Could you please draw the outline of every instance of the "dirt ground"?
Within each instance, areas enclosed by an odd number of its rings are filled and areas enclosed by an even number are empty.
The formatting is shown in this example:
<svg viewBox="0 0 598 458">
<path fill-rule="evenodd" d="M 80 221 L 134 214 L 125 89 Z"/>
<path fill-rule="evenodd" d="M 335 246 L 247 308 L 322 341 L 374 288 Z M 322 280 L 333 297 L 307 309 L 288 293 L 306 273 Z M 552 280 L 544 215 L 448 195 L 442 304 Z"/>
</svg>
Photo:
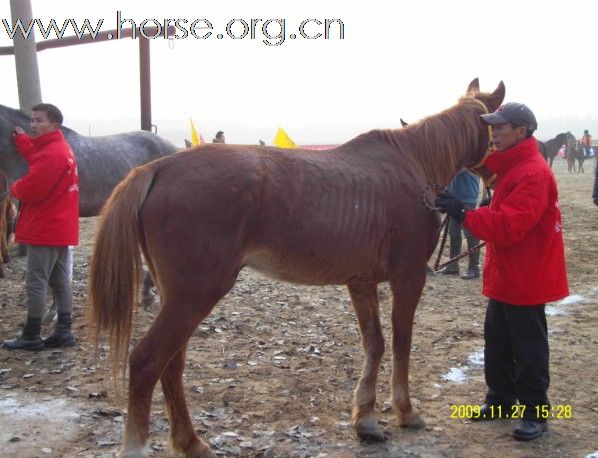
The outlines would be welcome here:
<svg viewBox="0 0 598 458">
<path fill-rule="evenodd" d="M 386 352 L 378 384 L 378 418 L 390 437 L 384 444 L 360 443 L 350 427 L 350 399 L 361 369 L 362 359 L 358 327 L 344 287 L 307 287 L 276 282 L 250 271 L 243 271 L 233 291 L 224 298 L 190 341 L 185 379 L 186 394 L 196 429 L 221 456 L 297 457 L 379 457 L 434 456 L 585 457 L 598 451 L 598 372 L 596 353 L 598 341 L 598 209 L 591 201 L 593 173 L 567 174 L 565 161 L 557 157 L 554 167 L 560 190 L 571 297 L 548 307 L 552 377 L 549 395 L 553 405 L 571 406 L 572 419 L 550 419 L 548 434 L 530 443 L 516 442 L 510 435 L 517 421 L 506 420 L 481 424 L 451 417 L 451 405 L 470 405 L 482 402 L 485 391 L 481 359 L 485 300 L 480 294 L 481 280 L 468 281 L 441 275 L 429 277 L 416 315 L 410 377 L 411 394 L 428 425 L 417 431 L 399 429 L 389 406 L 390 355 Z M 96 218 L 81 219 L 82 240 L 74 255 L 75 329 L 79 342 L 74 348 L 36 353 L 0 351 L 0 457 L 80 456 L 109 458 L 118 452 L 126 413 L 114 396 L 103 355 L 95 362 L 87 339 L 85 317 L 88 261 Z M 7 278 L 0 280 L 0 340 L 14 337 L 25 317 L 24 258 L 14 258 L 7 268 Z M 166 441 L 168 428 L 160 387 L 156 388 L 151 418 L 151 456 L 170 456 Z M 387 285 L 380 285 L 381 309 L 388 350 L 390 297 Z M 151 324 L 152 314 L 141 309 L 136 327 L 137 337 Z"/>
</svg>

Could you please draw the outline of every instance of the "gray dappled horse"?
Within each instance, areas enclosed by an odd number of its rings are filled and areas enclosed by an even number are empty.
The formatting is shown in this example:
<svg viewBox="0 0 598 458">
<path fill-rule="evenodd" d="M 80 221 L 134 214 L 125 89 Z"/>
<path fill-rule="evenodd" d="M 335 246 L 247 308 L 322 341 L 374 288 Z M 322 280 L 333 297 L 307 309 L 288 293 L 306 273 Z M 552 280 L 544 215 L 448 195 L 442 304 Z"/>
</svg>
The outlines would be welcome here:
<svg viewBox="0 0 598 458">
<path fill-rule="evenodd" d="M 79 179 L 80 217 L 97 216 L 113 189 L 127 174 L 133 168 L 172 153 L 178 149 L 175 145 L 153 133 L 145 131 L 137 131 L 112 135 L 91 137 L 82 135 L 62 125 L 62 131 L 77 160 Z M 16 125 L 28 132 L 30 128 L 30 117 L 19 110 L 0 105 L 0 172 L 6 173 L 9 184 L 24 175 L 27 169 L 26 163 L 14 146 L 12 131 Z M 143 296 L 144 306 L 149 307 L 153 302 L 151 291 L 154 282 L 146 274 Z"/>
</svg>

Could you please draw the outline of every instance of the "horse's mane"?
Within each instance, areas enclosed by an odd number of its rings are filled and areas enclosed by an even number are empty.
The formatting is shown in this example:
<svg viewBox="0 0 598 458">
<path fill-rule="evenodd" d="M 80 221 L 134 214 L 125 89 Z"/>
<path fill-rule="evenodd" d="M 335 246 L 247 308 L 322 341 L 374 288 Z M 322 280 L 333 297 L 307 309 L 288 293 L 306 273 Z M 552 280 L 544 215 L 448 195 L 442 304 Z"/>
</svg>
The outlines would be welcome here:
<svg viewBox="0 0 598 458">
<path fill-rule="evenodd" d="M 539 148 L 544 157 L 548 158 L 552 158 L 556 155 L 563 144 L 566 144 L 567 140 L 567 133 L 561 132 L 554 137 L 550 139 L 543 142 L 538 141 Z M 542 143 L 545 145 L 542 151 L 542 144 Z"/>
<path fill-rule="evenodd" d="M 478 116 L 483 113 L 482 105 L 475 103 L 470 103 L 471 97 L 462 97 L 458 104 L 438 114 L 427 117 L 418 122 L 412 123 L 400 129 L 375 130 L 359 136 L 352 141 L 356 141 L 372 136 L 378 136 L 382 140 L 390 144 L 398 153 L 402 160 L 411 160 L 413 165 L 419 168 L 425 177 L 431 182 L 445 185 L 452 177 L 452 172 L 465 167 L 465 153 L 480 150 L 479 135 L 481 121 Z"/>
</svg>

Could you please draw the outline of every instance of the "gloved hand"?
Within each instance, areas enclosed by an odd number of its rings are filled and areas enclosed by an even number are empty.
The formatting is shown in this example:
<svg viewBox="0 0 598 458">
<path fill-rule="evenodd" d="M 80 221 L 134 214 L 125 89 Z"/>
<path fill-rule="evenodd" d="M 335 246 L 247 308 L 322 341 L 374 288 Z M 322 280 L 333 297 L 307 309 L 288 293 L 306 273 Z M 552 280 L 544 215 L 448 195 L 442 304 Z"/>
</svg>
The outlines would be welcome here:
<svg viewBox="0 0 598 458">
<path fill-rule="evenodd" d="M 486 207 L 490 205 L 491 199 L 490 197 L 486 197 L 482 199 L 479 204 L 479 207 Z"/>
<path fill-rule="evenodd" d="M 463 205 L 461 201 L 447 192 L 441 192 L 435 201 L 435 206 L 438 207 L 440 212 L 448 214 L 460 223 L 462 223 L 465 218 L 465 213 Z"/>
</svg>

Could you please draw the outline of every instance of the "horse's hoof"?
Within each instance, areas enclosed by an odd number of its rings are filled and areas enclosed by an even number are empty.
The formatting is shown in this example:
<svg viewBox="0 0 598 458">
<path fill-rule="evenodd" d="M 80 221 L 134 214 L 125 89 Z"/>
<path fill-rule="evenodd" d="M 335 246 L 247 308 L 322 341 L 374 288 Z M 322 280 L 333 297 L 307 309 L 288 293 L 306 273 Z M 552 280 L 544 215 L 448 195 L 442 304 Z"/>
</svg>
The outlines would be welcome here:
<svg viewBox="0 0 598 458">
<path fill-rule="evenodd" d="M 355 429 L 358 436 L 361 441 L 376 442 L 382 442 L 387 440 L 387 438 L 378 424 L 376 420 L 372 418 L 368 418 L 359 422 L 359 423 L 355 425 Z"/>
<path fill-rule="evenodd" d="M 175 456 L 181 456 L 187 458 L 215 458 L 215 456 L 208 444 L 196 437 L 188 443 L 187 447 L 181 448 L 174 446 L 173 438 L 171 436 L 170 441 L 170 447 L 173 452 Z"/>
<path fill-rule="evenodd" d="M 136 448 L 124 450 L 121 450 L 119 454 L 118 453 L 118 458 L 147 458 L 149 455 L 149 449 L 146 447 L 142 448 Z"/>
<path fill-rule="evenodd" d="M 425 421 L 421 417 L 418 412 L 414 410 L 406 414 L 400 414 L 400 425 L 402 428 L 419 429 L 425 427 Z"/>
<path fill-rule="evenodd" d="M 187 458 L 215 458 L 215 455 L 209 447 L 205 443 L 201 443 L 199 447 L 194 447 L 190 450 L 186 451 L 184 455 Z"/>
</svg>

